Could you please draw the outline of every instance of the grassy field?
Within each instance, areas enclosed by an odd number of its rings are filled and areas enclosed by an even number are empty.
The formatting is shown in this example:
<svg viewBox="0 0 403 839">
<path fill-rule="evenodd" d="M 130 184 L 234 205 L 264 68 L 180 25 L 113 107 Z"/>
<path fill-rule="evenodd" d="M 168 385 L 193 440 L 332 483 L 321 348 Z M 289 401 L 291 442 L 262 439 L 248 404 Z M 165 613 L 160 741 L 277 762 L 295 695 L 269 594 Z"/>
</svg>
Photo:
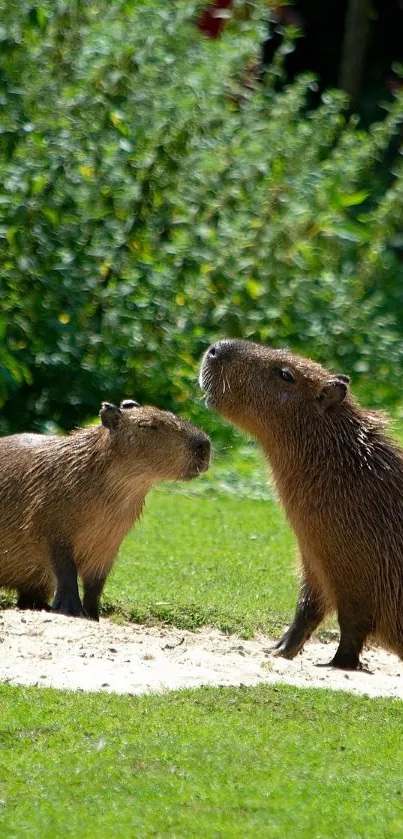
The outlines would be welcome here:
<svg viewBox="0 0 403 839">
<path fill-rule="evenodd" d="M 143 519 L 126 539 L 106 588 L 104 598 L 108 608 L 118 609 L 137 621 L 164 621 L 191 629 L 207 623 L 228 631 L 235 631 L 247 636 L 258 630 L 275 632 L 288 621 L 293 611 L 298 584 L 296 553 L 293 535 L 267 481 L 267 469 L 259 452 L 253 446 L 246 446 L 229 457 L 214 464 L 209 474 L 191 483 L 158 487 L 150 494 Z"/>
<path fill-rule="evenodd" d="M 403 836 L 403 757 L 401 746 L 403 707 L 398 701 L 374 700 L 325 691 L 314 692 L 281 686 L 246 689 L 208 688 L 152 697 L 123 697 L 0 687 L 1 718 L 0 723 L 0 834 L 8 839 L 53 839 L 59 837 L 142 839 L 149 837 L 256 839 L 330 839 L 385 839 Z"/>
<path fill-rule="evenodd" d="M 283 686 L 233 689 L 207 688 L 159 696 L 125 697 L 1 686 L 0 691 L 0 835 L 10 839 L 68 837 L 196 839 L 202 837 L 305 839 L 381 839 L 403 836 L 403 758 L 400 745 L 403 722 L 403 705 L 395 700 L 377 700 L 326 691 L 309 691 Z M 207 623 L 247 635 L 259 630 L 276 633 L 289 619 L 294 608 L 298 581 L 294 539 L 266 483 L 266 468 L 259 454 L 247 445 L 226 460 L 217 460 L 210 474 L 193 483 L 157 489 L 151 494 L 143 520 L 125 542 L 105 592 L 106 611 L 149 622 L 164 621 L 191 628 Z"/>
<path fill-rule="evenodd" d="M 268 481 L 268 471 L 262 455 L 253 445 L 247 445 L 214 462 L 209 473 L 194 482 L 157 487 L 149 494 L 143 518 L 124 542 L 113 572 L 107 583 L 104 596 L 105 611 L 119 613 L 135 621 L 155 623 L 161 621 L 191 629 L 207 624 L 248 637 L 257 631 L 273 634 L 280 631 L 289 621 L 294 610 L 298 587 L 298 566 L 295 539 Z"/>
</svg>

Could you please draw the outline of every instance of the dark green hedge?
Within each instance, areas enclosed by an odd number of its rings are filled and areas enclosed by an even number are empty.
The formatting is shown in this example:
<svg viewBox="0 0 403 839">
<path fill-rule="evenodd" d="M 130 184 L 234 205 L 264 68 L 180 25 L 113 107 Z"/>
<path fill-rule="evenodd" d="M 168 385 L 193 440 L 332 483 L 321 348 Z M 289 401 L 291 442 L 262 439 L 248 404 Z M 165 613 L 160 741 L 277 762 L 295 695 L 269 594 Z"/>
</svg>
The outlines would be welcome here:
<svg viewBox="0 0 403 839">
<path fill-rule="evenodd" d="M 261 37 L 261 3 L 257 3 L 252 20 L 234 22 L 220 41 L 208 41 L 193 24 L 201 4 L 187 0 L 43 0 L 38 6 L 24 0 L 11 4 L 3 0 L 0 33 L 0 94 L 3 114 L 0 138 L 0 398 L 2 430 L 45 426 L 50 420 L 66 428 L 95 414 L 103 397 L 111 400 L 130 395 L 200 418 L 203 412 L 195 376 L 200 353 L 215 336 L 242 336 L 291 347 L 351 374 L 367 400 L 377 404 L 400 399 L 403 350 L 402 264 L 398 257 L 403 218 L 403 179 L 401 162 L 392 162 L 390 176 L 381 176 L 380 165 L 403 116 L 403 96 L 390 107 L 383 122 L 364 132 L 346 115 L 343 94 L 328 92 L 318 110 L 308 112 L 305 99 L 313 79 L 303 79 L 283 90 L 277 85 L 280 60 L 263 81 L 251 83 L 247 68 L 257 59 Z"/>
</svg>

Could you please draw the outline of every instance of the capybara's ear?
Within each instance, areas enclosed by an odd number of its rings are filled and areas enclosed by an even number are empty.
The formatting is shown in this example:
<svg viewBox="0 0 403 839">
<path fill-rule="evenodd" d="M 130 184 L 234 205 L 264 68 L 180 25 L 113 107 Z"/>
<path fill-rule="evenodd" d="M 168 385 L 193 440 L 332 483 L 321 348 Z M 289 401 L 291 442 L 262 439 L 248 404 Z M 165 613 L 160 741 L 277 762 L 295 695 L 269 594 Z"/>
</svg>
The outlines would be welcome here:
<svg viewBox="0 0 403 839">
<path fill-rule="evenodd" d="M 118 426 L 121 414 L 121 409 L 111 403 L 103 402 L 101 407 L 100 414 L 99 414 L 103 425 L 111 431 L 115 430 Z"/>
<path fill-rule="evenodd" d="M 127 400 L 123 400 L 120 404 L 120 408 L 122 409 L 139 408 L 141 404 L 134 400 L 130 399 L 125 399 Z"/>
<path fill-rule="evenodd" d="M 338 376 L 326 381 L 322 387 L 317 397 L 317 403 L 322 412 L 335 407 L 343 402 L 347 394 L 347 383 L 340 379 L 342 378 Z"/>
<path fill-rule="evenodd" d="M 350 377 L 344 374 L 338 374 L 336 377 L 338 380 L 348 385 L 350 382 Z"/>
</svg>

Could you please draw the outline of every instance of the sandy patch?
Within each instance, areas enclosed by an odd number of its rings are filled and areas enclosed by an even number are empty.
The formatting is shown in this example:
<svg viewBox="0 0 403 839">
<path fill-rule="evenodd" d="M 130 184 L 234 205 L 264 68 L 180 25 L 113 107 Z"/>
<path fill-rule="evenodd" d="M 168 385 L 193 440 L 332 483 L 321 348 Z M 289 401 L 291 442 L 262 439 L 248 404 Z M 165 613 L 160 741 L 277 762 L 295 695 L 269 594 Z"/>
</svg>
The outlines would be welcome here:
<svg viewBox="0 0 403 839">
<path fill-rule="evenodd" d="M 336 648 L 336 642 L 326 644 L 310 641 L 303 652 L 292 662 L 270 654 L 271 639 L 263 637 L 248 640 L 226 635 L 216 630 L 205 628 L 194 633 L 169 627 L 150 628 L 133 624 L 117 625 L 104 618 L 99 624 L 52 614 L 6 610 L 0 613 L 0 681 L 16 685 L 34 685 L 90 691 L 102 690 L 133 694 L 206 685 L 251 685 L 280 682 L 301 686 L 343 689 L 362 694 L 403 698 L 403 663 L 383 650 L 372 648 L 365 651 L 363 662 L 370 672 L 347 673 L 320 666 L 330 660 Z"/>
</svg>

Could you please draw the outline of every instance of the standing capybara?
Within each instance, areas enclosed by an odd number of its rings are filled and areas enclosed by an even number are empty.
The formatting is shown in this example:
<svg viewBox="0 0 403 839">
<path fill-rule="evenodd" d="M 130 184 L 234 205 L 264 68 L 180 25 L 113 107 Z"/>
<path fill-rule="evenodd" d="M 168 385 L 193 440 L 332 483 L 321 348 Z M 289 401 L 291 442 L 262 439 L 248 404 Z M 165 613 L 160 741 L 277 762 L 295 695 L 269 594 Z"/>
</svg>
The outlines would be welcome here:
<svg viewBox="0 0 403 839">
<path fill-rule="evenodd" d="M 201 387 L 206 392 L 208 405 L 259 440 L 271 465 L 278 493 L 297 537 L 302 567 L 301 589 L 293 622 L 276 646 L 278 653 L 290 659 L 295 656 L 327 613 L 336 610 L 340 628 L 340 642 L 332 662 L 334 666 L 351 669 L 359 668 L 359 657 L 367 637 L 371 635 L 403 659 L 403 451 L 383 433 L 384 420 L 375 413 L 362 409 L 348 392 L 349 378 L 343 375 L 333 375 L 318 364 L 284 351 L 246 341 L 222 340 L 212 345 L 203 357 L 200 376 Z"/>
<path fill-rule="evenodd" d="M 56 591 L 53 608 L 64 614 L 98 619 L 100 596 L 121 542 L 141 513 L 146 495 L 153 484 L 163 480 L 192 479 L 208 468 L 210 457 L 210 444 L 206 435 L 186 421 L 154 407 L 141 407 L 133 400 L 126 400 L 118 407 L 104 402 L 100 412 L 101 424 L 77 431 L 65 437 L 30 434 L 21 434 L 0 438 L 0 586 L 18 590 L 20 608 L 46 608 L 48 598 Z M 84 594 L 82 605 L 78 591 L 77 574 L 82 578 Z"/>
</svg>

